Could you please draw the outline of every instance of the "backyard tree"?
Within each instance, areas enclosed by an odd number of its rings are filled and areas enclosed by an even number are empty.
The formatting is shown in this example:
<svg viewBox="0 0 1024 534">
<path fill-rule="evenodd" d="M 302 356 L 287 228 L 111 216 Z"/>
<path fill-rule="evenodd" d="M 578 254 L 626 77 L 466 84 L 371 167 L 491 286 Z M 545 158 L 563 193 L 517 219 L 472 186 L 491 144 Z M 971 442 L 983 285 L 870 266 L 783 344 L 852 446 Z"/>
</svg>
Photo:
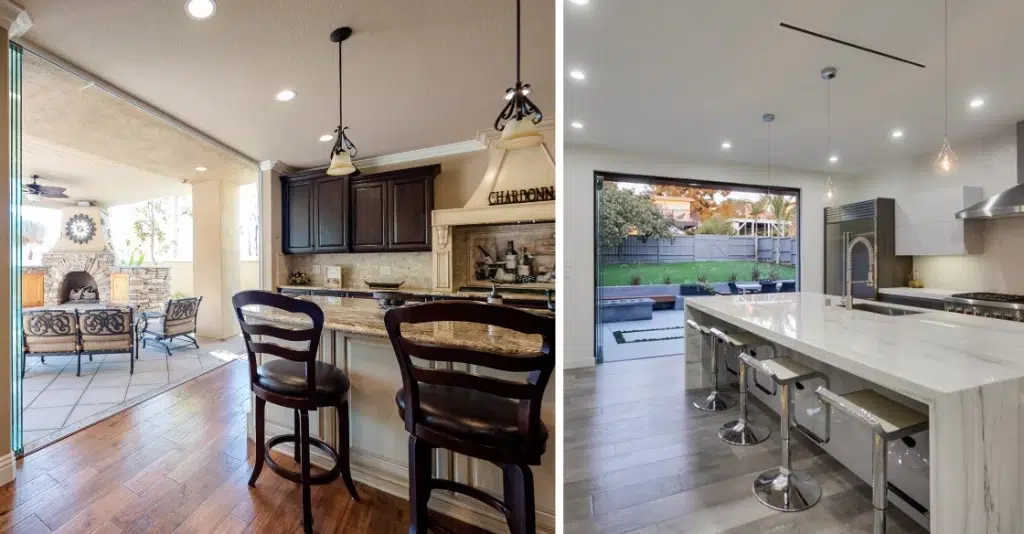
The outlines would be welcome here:
<svg viewBox="0 0 1024 534">
<path fill-rule="evenodd" d="M 621 245 L 629 235 L 635 235 L 643 239 L 671 237 L 671 225 L 656 205 L 652 202 L 650 193 L 635 193 L 629 189 L 605 188 L 602 193 L 601 235 L 604 246 L 616 247 Z"/>
<path fill-rule="evenodd" d="M 780 260 L 780 238 L 795 235 L 795 226 L 793 223 L 795 218 L 796 204 L 793 197 L 782 195 L 768 195 L 764 197 L 768 212 L 773 220 L 772 227 L 778 225 L 779 232 L 774 232 L 771 236 L 773 240 L 774 261 L 777 265 Z"/>
<path fill-rule="evenodd" d="M 149 257 L 153 263 L 157 263 L 157 252 L 166 253 L 170 251 L 174 245 L 173 238 L 169 240 L 164 228 L 168 226 L 172 215 L 173 208 L 169 207 L 166 198 L 145 201 L 136 209 L 136 218 L 132 227 L 136 237 L 149 248 Z"/>
<path fill-rule="evenodd" d="M 729 192 L 715 189 L 707 189 L 661 184 L 651 185 L 651 192 L 652 196 L 686 197 L 691 199 L 690 212 L 697 221 L 702 221 L 708 217 L 716 213 L 719 206 L 719 200 L 715 197 L 716 193 L 720 196 L 728 196 Z"/>
<path fill-rule="evenodd" d="M 696 229 L 695 233 L 705 235 L 725 235 L 730 236 L 736 234 L 736 229 L 733 223 L 728 220 L 724 215 L 719 214 L 715 214 L 702 221 Z"/>
</svg>

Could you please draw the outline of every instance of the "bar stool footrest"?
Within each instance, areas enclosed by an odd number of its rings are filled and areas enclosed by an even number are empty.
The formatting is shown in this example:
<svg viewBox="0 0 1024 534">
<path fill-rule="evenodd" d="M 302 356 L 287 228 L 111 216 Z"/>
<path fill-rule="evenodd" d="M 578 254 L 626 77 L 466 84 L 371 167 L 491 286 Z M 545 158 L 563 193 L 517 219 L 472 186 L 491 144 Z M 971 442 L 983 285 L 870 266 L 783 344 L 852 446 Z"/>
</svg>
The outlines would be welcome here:
<svg viewBox="0 0 1024 534">
<path fill-rule="evenodd" d="M 273 437 L 266 441 L 264 459 L 267 466 L 278 475 L 292 482 L 301 484 L 302 480 L 301 473 L 286 468 L 277 463 L 271 456 L 272 448 L 283 443 L 293 443 L 296 449 L 299 445 L 299 437 L 294 434 L 286 434 Z M 338 453 L 329 445 L 321 440 L 310 436 L 309 438 L 310 446 L 319 449 L 325 453 L 332 459 L 334 467 L 325 473 L 311 474 L 309 484 L 316 485 L 328 484 L 339 478 L 341 471 L 341 464 Z"/>
<path fill-rule="evenodd" d="M 430 481 L 430 489 L 448 491 L 465 495 L 481 502 L 491 507 L 508 518 L 511 512 L 504 502 L 489 494 L 477 488 L 449 480 L 433 478 Z"/>
</svg>

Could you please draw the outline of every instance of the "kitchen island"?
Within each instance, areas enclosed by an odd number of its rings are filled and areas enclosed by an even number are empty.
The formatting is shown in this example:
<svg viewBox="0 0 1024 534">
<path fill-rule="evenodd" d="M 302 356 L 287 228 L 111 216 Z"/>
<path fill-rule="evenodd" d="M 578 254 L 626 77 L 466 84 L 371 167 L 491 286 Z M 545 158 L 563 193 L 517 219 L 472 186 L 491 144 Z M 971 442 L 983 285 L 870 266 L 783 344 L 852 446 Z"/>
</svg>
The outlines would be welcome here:
<svg viewBox="0 0 1024 534">
<path fill-rule="evenodd" d="M 311 296 L 304 298 L 318 304 L 324 310 L 325 322 L 318 358 L 346 371 L 352 383 L 349 402 L 351 469 L 356 480 L 404 499 L 408 498 L 408 436 L 395 404 L 395 394 L 402 386 L 400 370 L 383 322 L 384 313 L 375 300 Z M 507 353 L 535 352 L 540 344 L 540 337 L 484 325 L 445 322 L 403 326 L 403 334 L 412 340 Z M 538 531 L 554 533 L 555 487 L 555 380 L 551 380 L 544 399 L 542 418 L 551 432 L 541 466 L 534 467 Z M 468 484 L 500 496 L 502 492 L 502 472 L 492 464 L 439 449 L 435 454 L 434 476 Z M 505 532 L 504 517 L 474 500 L 436 490 L 429 499 L 431 508 L 451 517 L 496 532 Z M 327 408 L 310 417 L 310 433 L 337 448 L 337 419 L 333 409 Z M 266 408 L 266 437 L 293 433 L 293 413 L 288 409 L 268 404 Z M 303 316 L 254 307 L 244 309 L 247 316 L 280 324 L 309 325 Z M 331 462 L 314 448 L 312 455 L 314 465 L 329 466 Z M 251 410 L 248 423 L 250 440 L 254 436 Z M 545 310 L 531 310 L 540 314 L 551 314 Z M 290 450 L 282 444 L 281 451 Z"/>
<path fill-rule="evenodd" d="M 1021 532 L 1022 516 L 1021 399 L 1024 388 L 1024 323 L 935 311 L 898 316 L 841 307 L 842 298 L 813 293 L 793 293 L 687 298 L 686 317 L 707 326 L 747 331 L 776 345 L 779 356 L 788 356 L 828 374 L 834 391 L 842 394 L 867 387 L 929 414 L 929 431 L 913 436 L 912 446 L 899 442 L 890 447 L 890 482 L 928 512 L 924 513 L 890 490 L 890 500 L 936 534 Z M 870 480 L 870 431 L 861 423 L 839 416 L 832 419 L 832 440 L 821 447 L 864 480 Z M 795 398 L 797 422 L 818 432 L 823 431 L 823 417 L 811 384 Z M 686 336 L 687 362 L 701 355 L 701 383 L 710 385 L 710 351 L 702 351 L 702 338 L 688 330 Z M 749 392 L 775 411 L 779 409 L 777 398 L 752 387 Z M 732 379 L 724 365 L 720 365 L 721 380 Z"/>
</svg>

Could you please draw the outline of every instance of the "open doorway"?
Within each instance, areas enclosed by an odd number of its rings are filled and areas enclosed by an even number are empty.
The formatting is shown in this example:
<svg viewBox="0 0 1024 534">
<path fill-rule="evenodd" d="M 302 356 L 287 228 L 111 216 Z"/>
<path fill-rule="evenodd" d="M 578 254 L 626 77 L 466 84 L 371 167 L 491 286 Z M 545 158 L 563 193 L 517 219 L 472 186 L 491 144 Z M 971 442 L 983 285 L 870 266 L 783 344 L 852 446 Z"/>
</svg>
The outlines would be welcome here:
<svg viewBox="0 0 1024 534">
<path fill-rule="evenodd" d="M 220 324 L 226 294 L 258 286 L 258 220 L 257 165 L 177 124 L 54 58 L 25 50 L 21 62 L 17 159 L 23 176 L 18 235 L 11 240 L 19 243 L 18 300 L 11 305 L 21 328 L 12 354 L 18 363 L 13 377 L 20 418 L 15 418 L 15 439 L 22 452 L 29 453 L 242 356 L 242 340 L 228 334 L 208 336 L 203 329 L 215 320 Z"/>
<path fill-rule="evenodd" d="M 681 355 L 685 352 L 684 306 L 687 298 L 702 296 L 726 296 L 797 291 L 799 276 L 799 189 L 663 178 L 595 172 L 595 355 L 598 363 Z"/>
</svg>

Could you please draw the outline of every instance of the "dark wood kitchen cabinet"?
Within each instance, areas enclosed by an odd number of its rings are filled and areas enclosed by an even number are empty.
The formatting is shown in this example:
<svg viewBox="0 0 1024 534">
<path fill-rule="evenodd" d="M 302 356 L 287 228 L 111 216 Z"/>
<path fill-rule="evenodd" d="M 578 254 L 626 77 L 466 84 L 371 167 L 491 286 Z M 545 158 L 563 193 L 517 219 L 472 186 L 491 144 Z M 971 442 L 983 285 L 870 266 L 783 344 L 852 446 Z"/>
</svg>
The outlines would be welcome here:
<svg viewBox="0 0 1024 534">
<path fill-rule="evenodd" d="M 380 251 L 424 251 L 431 250 L 430 219 L 433 208 L 433 181 L 440 171 L 440 165 L 426 166 L 361 176 L 351 181 L 350 194 L 352 206 L 352 251 L 357 252 Z"/>
<path fill-rule="evenodd" d="M 348 202 L 349 184 L 347 176 L 328 176 L 321 168 L 282 177 L 283 189 L 283 249 L 285 253 L 347 252 L 349 248 L 349 227 Z"/>
<path fill-rule="evenodd" d="M 345 252 L 422 251 L 431 250 L 430 219 L 433 208 L 433 181 L 440 171 L 439 164 L 382 173 L 360 175 L 356 177 L 326 175 L 325 168 L 313 169 L 282 177 L 283 213 L 283 251 L 290 254 Z"/>
</svg>

